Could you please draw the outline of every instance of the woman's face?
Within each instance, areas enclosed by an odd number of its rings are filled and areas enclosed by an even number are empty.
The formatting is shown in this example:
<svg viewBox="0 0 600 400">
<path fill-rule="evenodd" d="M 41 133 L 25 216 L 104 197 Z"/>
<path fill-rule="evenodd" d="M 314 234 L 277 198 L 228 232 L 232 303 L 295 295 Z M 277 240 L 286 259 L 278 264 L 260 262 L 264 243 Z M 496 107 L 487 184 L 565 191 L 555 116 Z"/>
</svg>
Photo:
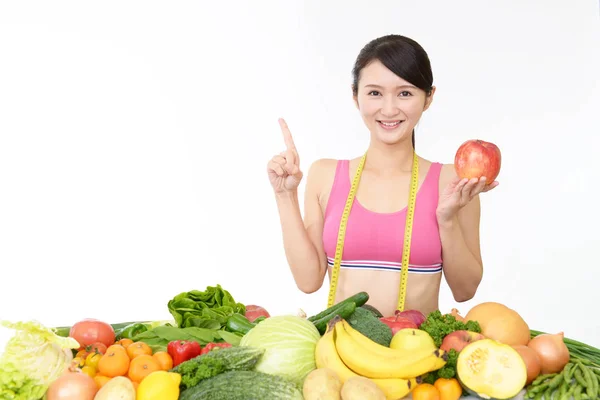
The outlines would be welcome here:
<svg viewBox="0 0 600 400">
<path fill-rule="evenodd" d="M 396 75 L 377 60 L 371 63 L 362 70 L 358 86 L 358 93 L 354 98 L 363 120 L 370 131 L 373 138 L 387 144 L 395 144 L 411 138 L 413 129 L 419 120 L 422 114 L 429 106 L 432 100 L 435 87 L 430 96 L 423 91 Z"/>
</svg>

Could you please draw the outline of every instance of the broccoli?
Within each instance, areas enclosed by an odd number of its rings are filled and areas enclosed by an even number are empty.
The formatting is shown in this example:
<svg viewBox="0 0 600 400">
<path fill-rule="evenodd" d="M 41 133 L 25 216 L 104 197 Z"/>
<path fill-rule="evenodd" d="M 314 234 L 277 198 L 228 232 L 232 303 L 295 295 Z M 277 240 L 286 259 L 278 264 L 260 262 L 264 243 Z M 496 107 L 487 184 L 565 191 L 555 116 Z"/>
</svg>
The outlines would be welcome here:
<svg viewBox="0 0 600 400">
<path fill-rule="evenodd" d="M 380 320 L 370 311 L 364 308 L 358 307 L 354 312 L 346 321 L 355 329 L 372 340 L 384 346 L 389 347 L 393 336 L 391 328 Z"/>
<path fill-rule="evenodd" d="M 226 370 L 224 362 L 220 360 L 202 355 L 186 361 L 171 369 L 170 371 L 178 373 L 181 375 L 180 389 L 183 390 L 197 385 L 201 381 L 215 376 L 225 371 Z"/>
</svg>

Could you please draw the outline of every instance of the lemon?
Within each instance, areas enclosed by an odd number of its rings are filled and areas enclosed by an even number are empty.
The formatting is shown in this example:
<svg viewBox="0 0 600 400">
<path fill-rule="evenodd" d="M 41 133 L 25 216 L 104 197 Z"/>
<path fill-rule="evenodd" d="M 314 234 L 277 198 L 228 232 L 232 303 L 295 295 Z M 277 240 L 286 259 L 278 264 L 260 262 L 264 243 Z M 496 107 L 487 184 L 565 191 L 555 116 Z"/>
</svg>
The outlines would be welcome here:
<svg viewBox="0 0 600 400">
<path fill-rule="evenodd" d="M 136 394 L 136 400 L 177 400 L 179 396 L 179 385 L 181 381 L 181 375 L 177 373 L 162 371 L 154 371 L 144 378 L 139 385 Z"/>
</svg>

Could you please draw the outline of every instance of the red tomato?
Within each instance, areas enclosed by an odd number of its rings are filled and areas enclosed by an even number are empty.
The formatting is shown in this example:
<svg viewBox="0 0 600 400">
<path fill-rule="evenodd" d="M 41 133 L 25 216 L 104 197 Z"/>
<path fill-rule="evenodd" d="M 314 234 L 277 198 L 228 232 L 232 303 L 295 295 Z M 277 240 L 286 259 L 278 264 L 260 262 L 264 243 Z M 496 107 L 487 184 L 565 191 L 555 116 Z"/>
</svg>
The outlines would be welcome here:
<svg viewBox="0 0 600 400">
<path fill-rule="evenodd" d="M 246 309 L 245 316 L 250 322 L 252 322 L 257 318 L 261 316 L 265 316 L 267 318 L 271 317 L 265 308 L 255 305 L 245 305 Z"/>
<path fill-rule="evenodd" d="M 108 347 L 114 343 L 116 337 L 114 330 L 110 324 L 94 319 L 85 319 L 74 324 L 71 328 L 69 336 L 75 339 L 83 347 L 81 348 L 99 343 Z"/>
</svg>

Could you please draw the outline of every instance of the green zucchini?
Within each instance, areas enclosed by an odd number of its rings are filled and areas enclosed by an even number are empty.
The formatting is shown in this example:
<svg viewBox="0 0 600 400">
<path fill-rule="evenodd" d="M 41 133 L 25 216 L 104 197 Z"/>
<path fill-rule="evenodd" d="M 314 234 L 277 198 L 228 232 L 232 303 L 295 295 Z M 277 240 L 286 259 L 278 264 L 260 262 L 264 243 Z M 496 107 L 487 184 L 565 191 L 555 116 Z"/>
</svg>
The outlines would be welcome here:
<svg viewBox="0 0 600 400">
<path fill-rule="evenodd" d="M 356 309 L 356 304 L 352 302 L 346 303 L 340 308 L 327 315 L 322 318 L 315 321 L 313 323 L 321 335 L 322 335 L 326 332 L 329 321 L 335 317 L 339 315 L 342 319 L 346 319 L 350 317 L 354 313 Z"/>
<path fill-rule="evenodd" d="M 316 321 L 322 318 L 335 312 L 340 308 L 344 307 L 345 304 L 350 303 L 354 303 L 356 307 L 360 307 L 366 303 L 369 299 L 368 293 L 364 292 L 360 292 L 345 299 L 323 311 L 316 315 L 309 317 L 308 320 L 314 323 Z"/>
<path fill-rule="evenodd" d="M 178 400 L 256 400 L 260 399 L 279 400 L 303 400 L 303 394 L 296 385 L 282 377 L 255 371 L 229 371 L 202 381 L 197 385 L 193 387 L 182 391 Z"/>
</svg>

